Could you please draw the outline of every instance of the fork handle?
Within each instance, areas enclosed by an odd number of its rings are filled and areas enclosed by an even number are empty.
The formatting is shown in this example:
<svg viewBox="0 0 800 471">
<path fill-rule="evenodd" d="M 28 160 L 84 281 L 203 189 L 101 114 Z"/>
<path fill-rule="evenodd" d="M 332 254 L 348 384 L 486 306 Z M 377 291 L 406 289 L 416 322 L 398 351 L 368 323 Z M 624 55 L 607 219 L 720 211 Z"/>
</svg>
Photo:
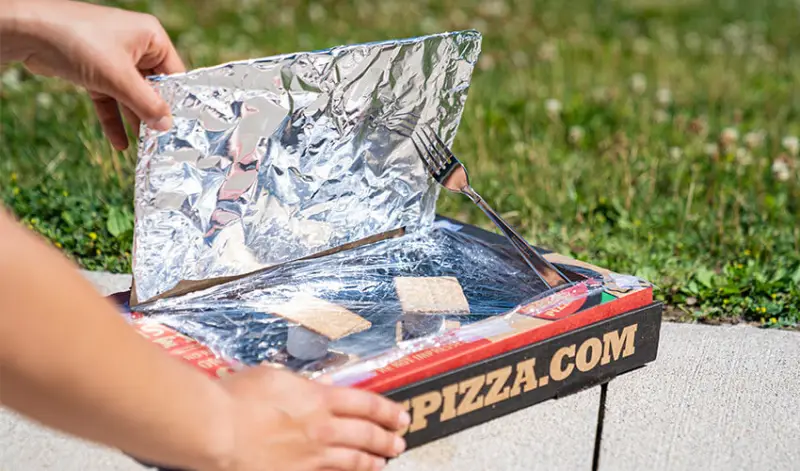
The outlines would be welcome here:
<svg viewBox="0 0 800 471">
<path fill-rule="evenodd" d="M 543 281 L 548 287 L 552 288 L 570 282 L 560 271 L 544 258 L 491 208 L 481 196 L 473 189 L 469 185 L 460 190 L 473 201 L 494 223 L 505 235 L 516 249 L 525 261 Z"/>
</svg>

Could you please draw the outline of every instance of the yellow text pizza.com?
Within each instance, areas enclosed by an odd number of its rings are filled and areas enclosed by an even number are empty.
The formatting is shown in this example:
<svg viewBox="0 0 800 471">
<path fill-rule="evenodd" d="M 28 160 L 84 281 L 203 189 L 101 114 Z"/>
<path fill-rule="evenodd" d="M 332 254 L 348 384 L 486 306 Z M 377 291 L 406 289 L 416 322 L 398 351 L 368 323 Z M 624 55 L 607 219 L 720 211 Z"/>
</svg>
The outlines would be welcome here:
<svg viewBox="0 0 800 471">
<path fill-rule="evenodd" d="M 428 427 L 430 418 L 437 417 L 439 422 L 444 422 L 529 392 L 553 382 L 561 382 L 573 375 L 588 372 L 634 354 L 636 347 L 636 332 L 639 324 L 632 324 L 623 328 L 607 332 L 600 336 L 592 337 L 581 342 L 561 347 L 550 357 L 542 361 L 536 358 L 529 358 L 507 366 L 457 382 L 445 386 L 439 389 L 420 394 L 402 402 L 413 418 L 403 434 L 417 432 Z"/>
</svg>

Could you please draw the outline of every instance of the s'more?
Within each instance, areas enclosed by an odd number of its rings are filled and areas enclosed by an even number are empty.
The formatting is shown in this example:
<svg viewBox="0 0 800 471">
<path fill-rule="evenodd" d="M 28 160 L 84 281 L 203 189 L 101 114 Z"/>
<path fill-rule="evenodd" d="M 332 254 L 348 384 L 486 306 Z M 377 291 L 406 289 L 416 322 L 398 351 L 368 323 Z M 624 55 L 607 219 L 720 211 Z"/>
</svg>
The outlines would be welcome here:
<svg viewBox="0 0 800 471">
<path fill-rule="evenodd" d="M 396 292 L 403 313 L 398 328 L 397 338 L 409 339 L 437 333 L 446 327 L 446 321 L 443 315 L 450 314 L 454 315 L 467 314 L 471 311 L 468 302 L 458 281 L 455 277 L 396 277 L 394 280 Z"/>
<path fill-rule="evenodd" d="M 287 340 L 287 350 L 289 354 L 296 358 L 304 360 L 314 360 L 324 357 L 328 352 L 329 343 L 370 328 L 372 323 L 342 306 L 308 295 L 302 294 L 294 297 L 285 303 L 272 307 L 270 311 L 274 314 L 298 325 L 290 327 Z"/>
</svg>

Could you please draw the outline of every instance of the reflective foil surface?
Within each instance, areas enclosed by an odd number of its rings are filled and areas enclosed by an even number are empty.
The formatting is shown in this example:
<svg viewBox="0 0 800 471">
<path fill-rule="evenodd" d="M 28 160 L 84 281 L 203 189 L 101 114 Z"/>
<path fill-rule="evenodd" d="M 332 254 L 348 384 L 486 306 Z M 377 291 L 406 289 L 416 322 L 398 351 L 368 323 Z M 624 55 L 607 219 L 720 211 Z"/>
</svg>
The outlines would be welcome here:
<svg viewBox="0 0 800 471">
<path fill-rule="evenodd" d="M 249 273 L 275 264 L 300 258 L 403 226 L 412 232 L 433 222 L 438 189 L 428 177 L 410 141 L 391 131 L 396 124 L 428 123 L 451 145 L 464 107 L 472 71 L 480 51 L 480 34 L 470 31 L 394 41 L 339 47 L 324 51 L 279 56 L 200 69 L 185 74 L 152 78 L 153 85 L 171 105 L 175 126 L 164 134 L 142 127 L 136 181 L 133 271 L 136 302 L 143 302 L 168 291 L 184 280 L 199 280 Z"/>
<path fill-rule="evenodd" d="M 330 356 L 318 361 L 304 361 L 287 355 L 285 347 L 292 323 L 272 313 L 270 309 L 299 295 L 311 295 L 346 308 L 369 321 L 372 325 L 369 329 L 330 343 L 330 351 L 346 356 L 351 363 L 389 352 L 406 353 L 422 347 L 446 344 L 447 323 L 463 327 L 488 318 L 512 312 L 516 307 L 543 294 L 548 289 L 509 246 L 492 244 L 467 234 L 437 225 L 431 229 L 311 260 L 296 261 L 188 295 L 156 301 L 139 309 L 150 321 L 166 325 L 196 340 L 227 360 L 251 366 L 265 362 L 280 363 L 296 371 L 312 374 L 335 370 L 342 365 L 329 365 Z M 469 314 L 446 314 L 426 317 L 443 321 L 416 335 L 398 335 L 398 322 L 405 320 L 393 279 L 401 276 L 424 277 L 450 276 L 457 278 L 470 307 Z"/>
<path fill-rule="evenodd" d="M 506 239 L 479 231 L 473 232 L 458 224 L 440 218 L 432 227 L 402 236 L 307 260 L 297 260 L 193 293 L 148 303 L 136 309 L 140 328 L 158 331 L 161 325 L 197 342 L 234 369 L 266 363 L 282 366 L 311 378 L 326 376 L 339 385 L 352 385 L 379 375 L 383 369 L 397 364 L 426 349 L 445 349 L 465 343 L 508 335 L 530 328 L 530 317 L 568 306 L 577 301 L 591 304 L 600 300 L 606 290 L 627 292 L 650 286 L 644 281 L 632 276 L 601 272 L 582 266 L 557 264 L 562 270 L 568 267 L 586 279 L 552 291 L 532 272 Z M 299 325 L 276 314 L 273 308 L 296 298 L 310 295 L 345 308 L 369 322 L 370 328 L 331 341 L 322 347 L 322 356 L 305 359 L 292 355 L 289 348 L 291 334 Z M 396 277 L 456 277 L 469 306 L 469 313 L 456 312 L 422 316 L 429 321 L 418 325 L 419 317 L 404 313 L 395 284 Z M 174 339 L 169 335 L 159 339 L 169 346 Z M 188 352 L 194 352 L 197 347 L 189 345 Z"/>
</svg>

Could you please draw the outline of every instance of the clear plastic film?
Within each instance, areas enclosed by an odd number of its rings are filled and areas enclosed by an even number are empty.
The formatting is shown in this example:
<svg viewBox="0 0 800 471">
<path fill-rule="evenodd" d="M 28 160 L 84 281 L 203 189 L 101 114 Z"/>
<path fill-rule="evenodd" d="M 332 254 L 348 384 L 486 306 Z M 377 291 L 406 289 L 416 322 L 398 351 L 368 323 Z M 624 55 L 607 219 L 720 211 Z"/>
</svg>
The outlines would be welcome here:
<svg viewBox="0 0 800 471">
<path fill-rule="evenodd" d="M 147 321 L 163 324 L 209 347 L 215 354 L 235 364 L 252 366 L 266 362 L 280 364 L 312 377 L 324 374 L 332 375 L 339 382 L 352 382 L 416 351 L 512 332 L 517 315 L 532 316 L 597 294 L 611 286 L 617 288 L 614 279 L 581 267 L 564 266 L 588 278 L 554 291 L 548 289 L 508 244 L 492 242 L 438 223 L 434 228 L 309 260 L 297 261 L 181 297 L 159 300 L 136 309 L 147 316 Z M 372 324 L 368 329 L 325 344 L 325 351 L 316 358 L 298 359 L 287 350 L 287 343 L 298 325 L 275 314 L 270 310 L 300 295 L 310 295 L 348 309 Z M 456 277 L 469 305 L 469 313 L 410 316 L 403 312 L 394 282 L 396 277 Z M 628 283 L 640 283 L 636 279 L 626 278 Z M 421 321 L 423 325 L 408 326 Z"/>
</svg>

